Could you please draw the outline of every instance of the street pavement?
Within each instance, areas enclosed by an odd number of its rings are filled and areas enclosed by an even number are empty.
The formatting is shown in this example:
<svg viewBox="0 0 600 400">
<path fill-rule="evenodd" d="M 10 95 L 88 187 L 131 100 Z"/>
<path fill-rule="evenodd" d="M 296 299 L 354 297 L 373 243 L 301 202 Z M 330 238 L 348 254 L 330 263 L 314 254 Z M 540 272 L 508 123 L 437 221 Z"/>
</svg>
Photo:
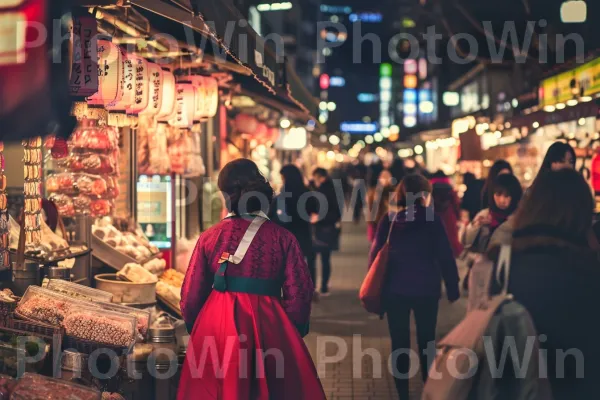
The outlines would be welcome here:
<svg viewBox="0 0 600 400">
<path fill-rule="evenodd" d="M 349 223 L 344 225 L 342 231 L 341 250 L 333 255 L 330 286 L 331 296 L 320 299 L 320 302 L 313 305 L 311 324 L 311 333 L 306 337 L 306 342 L 320 375 L 327 399 L 332 400 L 376 400 L 398 399 L 388 361 L 391 350 L 389 335 L 386 321 L 366 312 L 362 307 L 358 298 L 358 290 L 367 270 L 369 244 L 366 235 L 366 225 L 362 223 L 356 225 Z M 437 338 L 439 339 L 449 332 L 464 316 L 466 302 L 464 298 L 453 304 L 449 304 L 445 298 L 440 302 Z M 410 382 L 411 399 L 419 399 L 423 386 L 420 372 Z M 417 351 L 414 321 L 411 327 L 413 350 Z M 461 269 L 461 276 L 466 272 Z M 320 269 L 317 273 L 319 281 Z"/>
</svg>

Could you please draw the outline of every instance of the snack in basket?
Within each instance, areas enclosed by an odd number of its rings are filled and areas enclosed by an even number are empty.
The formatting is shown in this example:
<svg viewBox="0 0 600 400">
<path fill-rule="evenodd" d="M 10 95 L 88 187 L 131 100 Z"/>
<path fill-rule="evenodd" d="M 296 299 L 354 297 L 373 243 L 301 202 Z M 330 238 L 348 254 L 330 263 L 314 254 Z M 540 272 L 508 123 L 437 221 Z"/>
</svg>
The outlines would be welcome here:
<svg viewBox="0 0 600 400">
<path fill-rule="evenodd" d="M 144 264 L 143 267 L 150 272 L 155 275 L 161 276 L 160 275 L 165 271 L 166 265 L 166 260 L 165 260 L 161 258 L 156 258 Z"/>
<path fill-rule="evenodd" d="M 70 309 L 70 303 L 59 299 L 46 296 L 34 296 L 24 297 L 17 307 L 17 312 L 26 318 L 51 325 L 56 326 L 60 326 Z"/>
<path fill-rule="evenodd" d="M 179 310 L 180 308 L 181 296 L 180 292 L 181 290 L 160 280 L 159 281 L 156 287 L 156 291 L 159 296 L 163 298 L 164 301 L 175 307 Z"/>
<path fill-rule="evenodd" d="M 185 278 L 185 275 L 173 269 L 170 269 L 166 271 L 161 275 L 160 280 L 170 285 L 175 287 L 180 288 L 183 286 L 183 282 Z"/>
<path fill-rule="evenodd" d="M 139 264 L 131 263 L 127 263 L 118 273 L 117 271 L 117 276 L 122 277 L 129 281 L 136 283 L 154 283 L 158 281 L 158 278 Z"/>
</svg>

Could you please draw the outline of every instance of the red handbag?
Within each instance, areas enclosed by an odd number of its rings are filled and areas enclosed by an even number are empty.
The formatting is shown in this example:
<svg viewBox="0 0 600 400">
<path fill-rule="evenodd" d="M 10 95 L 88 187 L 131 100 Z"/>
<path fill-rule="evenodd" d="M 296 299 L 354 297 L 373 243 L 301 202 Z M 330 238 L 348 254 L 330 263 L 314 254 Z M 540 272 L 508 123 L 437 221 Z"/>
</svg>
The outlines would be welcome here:
<svg viewBox="0 0 600 400">
<path fill-rule="evenodd" d="M 382 316 L 384 312 L 382 304 L 382 292 L 388 266 L 389 250 L 389 243 L 391 234 L 395 219 L 396 217 L 392 218 L 386 242 L 379 251 L 368 272 L 360 288 L 359 295 L 360 300 L 366 311 Z"/>
</svg>

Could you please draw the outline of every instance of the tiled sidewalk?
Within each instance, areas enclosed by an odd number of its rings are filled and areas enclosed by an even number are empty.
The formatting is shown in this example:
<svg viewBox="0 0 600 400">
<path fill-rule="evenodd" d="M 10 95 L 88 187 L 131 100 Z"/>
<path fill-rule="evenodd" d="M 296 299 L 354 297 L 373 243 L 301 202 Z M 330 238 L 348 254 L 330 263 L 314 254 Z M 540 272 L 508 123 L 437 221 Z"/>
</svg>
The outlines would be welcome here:
<svg viewBox="0 0 600 400">
<path fill-rule="evenodd" d="M 388 360 L 391 351 L 386 321 L 365 312 L 361 306 L 357 296 L 359 286 L 366 272 L 369 246 L 366 239 L 366 228 L 364 224 L 354 225 L 348 224 L 343 227 L 342 250 L 333 256 L 331 287 L 332 294 L 313 306 L 311 332 L 306 341 L 321 376 L 326 395 L 329 400 L 351 399 L 356 400 L 378 400 L 397 399 L 393 378 L 389 371 Z M 452 305 L 442 300 L 438 322 L 438 337 L 442 336 L 460 320 L 464 312 L 464 300 Z M 419 399 L 422 386 L 420 374 L 410 381 L 411 399 Z M 368 349 L 374 349 L 382 356 L 374 361 Z M 412 347 L 416 346 L 415 339 Z M 346 356 L 342 357 L 346 349 Z M 335 361 L 336 355 L 339 361 Z"/>
</svg>

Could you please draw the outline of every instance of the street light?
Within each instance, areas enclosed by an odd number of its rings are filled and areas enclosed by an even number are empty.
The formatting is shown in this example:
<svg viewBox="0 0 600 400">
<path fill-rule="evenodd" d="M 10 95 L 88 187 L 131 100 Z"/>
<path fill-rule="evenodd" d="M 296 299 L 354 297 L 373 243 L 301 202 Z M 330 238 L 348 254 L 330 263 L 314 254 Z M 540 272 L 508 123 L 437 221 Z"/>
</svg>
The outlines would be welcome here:
<svg viewBox="0 0 600 400">
<path fill-rule="evenodd" d="M 291 122 L 287 119 L 282 119 L 280 122 L 280 126 L 282 129 L 286 129 L 290 127 L 291 126 Z"/>
</svg>

